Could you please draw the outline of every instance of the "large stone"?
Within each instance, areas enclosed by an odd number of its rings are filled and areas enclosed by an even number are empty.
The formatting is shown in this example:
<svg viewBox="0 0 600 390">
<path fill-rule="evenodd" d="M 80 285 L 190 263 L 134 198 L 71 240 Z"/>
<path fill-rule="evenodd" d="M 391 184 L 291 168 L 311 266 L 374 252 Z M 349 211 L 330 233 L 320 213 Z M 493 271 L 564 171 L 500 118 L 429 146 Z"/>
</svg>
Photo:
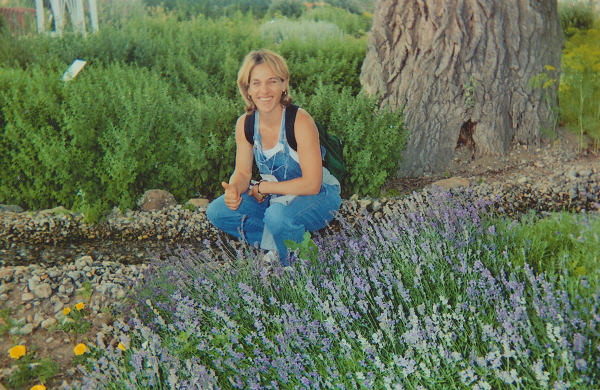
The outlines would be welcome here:
<svg viewBox="0 0 600 390">
<path fill-rule="evenodd" d="M 27 323 L 29 324 L 26 324 L 18 330 L 21 335 L 27 335 L 32 333 L 34 328 L 34 324 L 30 323 Z"/>
<path fill-rule="evenodd" d="M 160 210 L 166 207 L 177 205 L 177 202 L 173 196 L 173 195 L 166 191 L 154 189 L 146 191 L 142 197 L 138 202 L 138 205 L 142 211 Z"/>
<path fill-rule="evenodd" d="M 13 275 L 15 271 L 13 268 L 9 267 L 1 269 L 0 270 L 0 279 L 4 279 Z"/>
<path fill-rule="evenodd" d="M 24 302 L 30 301 L 34 299 L 35 297 L 35 295 L 31 293 L 24 293 L 23 295 L 22 293 L 21 300 Z"/>
<path fill-rule="evenodd" d="M 22 213 L 23 211 L 23 209 L 17 205 L 4 205 L 0 204 L 0 212 L 5 212 Z"/>
<path fill-rule="evenodd" d="M 33 292 L 38 298 L 43 298 L 41 299 L 49 298 L 52 293 L 52 289 L 50 285 L 46 283 L 41 283 L 34 287 Z"/>
<path fill-rule="evenodd" d="M 111 325 L 114 321 L 113 317 L 110 314 L 106 313 L 98 313 L 97 317 L 93 319 L 93 326 L 101 328 L 103 324 L 107 325 Z"/>
<path fill-rule="evenodd" d="M 75 266 L 79 269 L 83 268 L 87 266 L 91 266 L 93 264 L 93 260 L 91 256 L 85 256 L 78 258 L 75 262 Z"/>
<path fill-rule="evenodd" d="M 456 188 L 467 187 L 470 185 L 470 181 L 467 179 L 455 177 L 447 179 L 446 179 L 435 182 L 431 185 L 447 189 L 452 189 Z"/>
<path fill-rule="evenodd" d="M 10 284 L 6 284 L 0 285 L 0 294 L 3 294 L 10 290 L 14 287 L 14 283 L 8 283 Z"/>
<path fill-rule="evenodd" d="M 54 318 L 51 317 L 41 322 L 41 327 L 42 329 L 46 329 L 52 325 L 56 324 L 57 322 L 58 321 Z"/>
</svg>

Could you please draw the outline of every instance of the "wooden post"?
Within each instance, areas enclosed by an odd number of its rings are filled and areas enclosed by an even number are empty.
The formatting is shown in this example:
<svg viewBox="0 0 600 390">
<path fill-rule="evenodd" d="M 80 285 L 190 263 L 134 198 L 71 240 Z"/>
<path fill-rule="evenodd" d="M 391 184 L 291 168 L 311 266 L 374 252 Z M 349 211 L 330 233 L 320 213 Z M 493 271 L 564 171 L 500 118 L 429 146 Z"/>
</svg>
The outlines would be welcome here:
<svg viewBox="0 0 600 390">
<path fill-rule="evenodd" d="M 36 16 L 38 33 L 42 33 L 45 31 L 44 24 L 44 15 L 43 0 L 37 0 L 35 1 L 36 11 Z"/>
<path fill-rule="evenodd" d="M 96 0 L 88 0 L 89 4 L 89 8 L 91 24 L 92 32 L 93 33 L 97 32 L 99 28 L 97 11 Z"/>
</svg>

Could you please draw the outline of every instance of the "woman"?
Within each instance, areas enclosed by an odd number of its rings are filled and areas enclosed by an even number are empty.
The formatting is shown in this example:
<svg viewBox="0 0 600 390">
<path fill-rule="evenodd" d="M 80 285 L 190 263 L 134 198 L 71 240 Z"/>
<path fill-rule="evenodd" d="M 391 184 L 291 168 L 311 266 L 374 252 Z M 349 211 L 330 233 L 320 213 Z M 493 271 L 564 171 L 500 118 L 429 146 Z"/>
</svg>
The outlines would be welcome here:
<svg viewBox="0 0 600 390">
<path fill-rule="evenodd" d="M 294 124 L 294 132 L 297 143 L 297 153 L 287 143 L 284 124 L 286 109 L 292 102 L 288 89 L 289 71 L 284 59 L 274 52 L 263 49 L 248 54 L 238 74 L 239 91 L 246 102 L 246 113 L 236 121 L 236 154 L 235 169 L 228 183 L 221 183 L 226 192 L 208 206 L 207 217 L 214 226 L 236 237 L 246 239 L 250 244 L 259 243 L 261 248 L 268 251 L 264 260 L 273 263 L 278 259 L 283 267 L 288 266 L 286 240 L 301 242 L 306 231 L 314 231 L 325 227 L 339 209 L 341 203 L 340 183 L 321 165 L 325 150 L 320 146 L 318 130 L 311 116 L 304 109 L 298 109 Z M 244 127 L 246 116 L 255 114 L 253 145 L 246 139 Z M 263 180 L 251 185 L 252 167 L 255 159 Z"/>
</svg>

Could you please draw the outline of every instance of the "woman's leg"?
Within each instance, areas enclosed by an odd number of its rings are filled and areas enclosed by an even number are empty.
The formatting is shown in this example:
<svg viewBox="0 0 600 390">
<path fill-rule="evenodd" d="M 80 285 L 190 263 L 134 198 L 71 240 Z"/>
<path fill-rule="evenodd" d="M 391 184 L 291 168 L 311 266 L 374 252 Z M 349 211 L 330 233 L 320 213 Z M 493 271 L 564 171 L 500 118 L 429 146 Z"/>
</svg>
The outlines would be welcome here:
<svg viewBox="0 0 600 390">
<path fill-rule="evenodd" d="M 334 214 L 338 211 L 341 203 L 341 199 L 337 187 L 328 185 L 323 185 L 319 194 L 306 196 L 298 196 L 288 205 L 272 202 L 264 215 L 264 223 L 271 233 L 273 235 L 279 257 L 284 266 L 290 265 L 286 261 L 287 253 L 287 248 L 284 242 L 286 240 L 291 240 L 301 243 L 305 231 L 315 231 L 323 228 L 334 218 Z"/>
<path fill-rule="evenodd" d="M 252 245 L 261 243 L 264 227 L 264 216 L 267 206 L 267 202 L 259 203 L 251 196 L 250 197 L 245 192 L 242 196 L 242 202 L 237 210 L 232 210 L 225 204 L 223 195 L 216 199 L 208 205 L 206 213 L 208 220 L 217 228 L 237 238 L 242 238 L 242 232 L 247 242 Z"/>
</svg>

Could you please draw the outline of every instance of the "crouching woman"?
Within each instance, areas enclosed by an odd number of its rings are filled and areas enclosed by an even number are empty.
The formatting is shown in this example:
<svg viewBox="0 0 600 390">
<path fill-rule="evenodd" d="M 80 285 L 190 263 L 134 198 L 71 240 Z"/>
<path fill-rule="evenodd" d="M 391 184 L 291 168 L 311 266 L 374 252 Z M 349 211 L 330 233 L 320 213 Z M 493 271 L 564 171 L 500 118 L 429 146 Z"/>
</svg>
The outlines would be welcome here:
<svg viewBox="0 0 600 390">
<path fill-rule="evenodd" d="M 319 144 L 319 134 L 313 118 L 303 109 L 298 108 L 293 127 L 298 150 L 291 148 L 286 139 L 285 117 L 290 111 L 292 100 L 289 93 L 289 70 L 283 58 L 276 53 L 263 49 L 248 53 L 238 75 L 239 90 L 246 103 L 246 113 L 238 118 L 235 131 L 236 143 L 235 169 L 228 182 L 221 183 L 226 192 L 208 206 L 207 217 L 215 227 L 235 237 L 244 239 L 251 244 L 257 243 L 267 252 L 265 259 L 288 267 L 286 240 L 301 242 L 306 231 L 316 231 L 326 226 L 333 218 L 341 205 L 340 182 L 321 164 L 325 149 Z M 253 144 L 248 141 L 244 128 L 247 116 L 254 122 Z M 252 169 L 255 160 L 262 179 L 251 183 Z"/>
</svg>

